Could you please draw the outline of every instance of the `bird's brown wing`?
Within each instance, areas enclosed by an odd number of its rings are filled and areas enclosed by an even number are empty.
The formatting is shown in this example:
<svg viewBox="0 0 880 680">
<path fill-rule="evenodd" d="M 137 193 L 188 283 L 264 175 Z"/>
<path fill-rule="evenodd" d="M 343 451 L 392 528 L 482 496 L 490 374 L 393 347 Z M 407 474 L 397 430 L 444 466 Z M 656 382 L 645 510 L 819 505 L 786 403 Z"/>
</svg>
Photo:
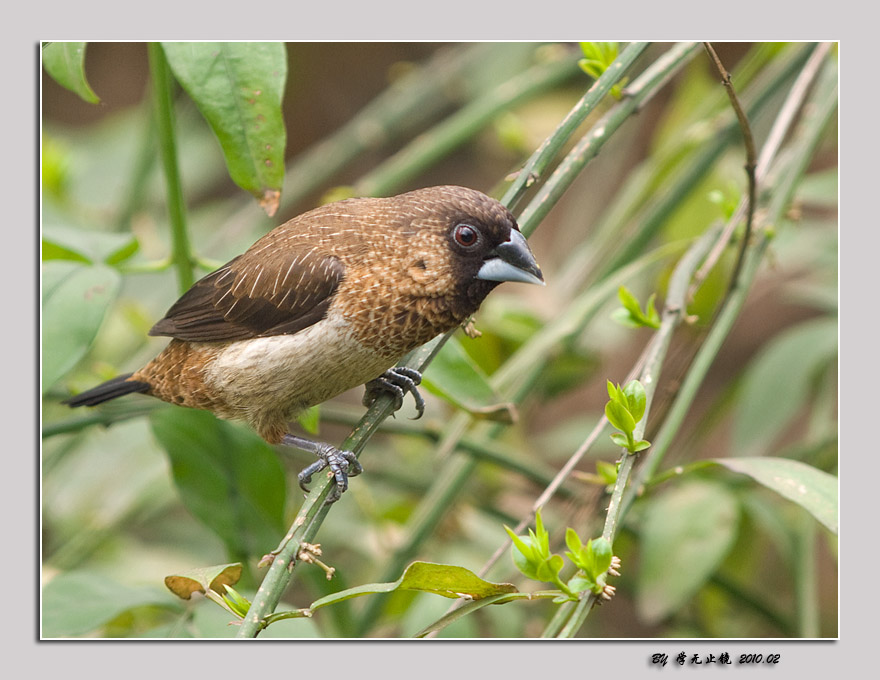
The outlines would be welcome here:
<svg viewBox="0 0 880 680">
<path fill-rule="evenodd" d="M 288 250 L 270 257 L 252 257 L 250 251 L 198 281 L 170 308 L 165 317 L 151 329 L 150 335 L 168 336 L 187 341 L 228 341 L 295 333 L 317 322 L 325 316 L 335 292 L 344 275 L 344 266 L 335 257 L 317 254 L 310 249 L 298 251 Z"/>
</svg>

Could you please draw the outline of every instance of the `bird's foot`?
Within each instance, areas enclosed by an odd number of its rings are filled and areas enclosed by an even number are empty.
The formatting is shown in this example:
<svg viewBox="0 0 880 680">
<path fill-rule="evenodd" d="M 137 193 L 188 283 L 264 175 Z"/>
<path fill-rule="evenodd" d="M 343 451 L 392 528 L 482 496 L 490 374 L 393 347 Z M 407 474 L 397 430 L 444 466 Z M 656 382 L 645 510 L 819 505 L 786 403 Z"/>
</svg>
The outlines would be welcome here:
<svg viewBox="0 0 880 680">
<path fill-rule="evenodd" d="M 394 411 L 399 410 L 402 406 L 404 397 L 407 392 L 412 394 L 415 403 L 417 414 L 414 419 L 418 419 L 423 415 L 425 408 L 425 402 L 417 388 L 422 379 L 421 373 L 413 368 L 398 366 L 387 370 L 384 374 L 365 384 L 366 389 L 363 400 L 364 406 L 370 406 L 381 394 L 390 393 L 394 399 Z"/>
<path fill-rule="evenodd" d="M 335 485 L 326 500 L 327 504 L 335 502 L 348 487 L 348 478 L 359 474 L 364 470 L 353 452 L 339 449 L 330 445 L 310 440 L 290 434 L 285 434 L 282 439 L 283 444 L 296 447 L 314 454 L 319 458 L 300 472 L 298 476 L 299 485 L 304 491 L 309 492 L 308 485 L 311 481 L 313 475 L 328 468 L 334 477 Z"/>
</svg>

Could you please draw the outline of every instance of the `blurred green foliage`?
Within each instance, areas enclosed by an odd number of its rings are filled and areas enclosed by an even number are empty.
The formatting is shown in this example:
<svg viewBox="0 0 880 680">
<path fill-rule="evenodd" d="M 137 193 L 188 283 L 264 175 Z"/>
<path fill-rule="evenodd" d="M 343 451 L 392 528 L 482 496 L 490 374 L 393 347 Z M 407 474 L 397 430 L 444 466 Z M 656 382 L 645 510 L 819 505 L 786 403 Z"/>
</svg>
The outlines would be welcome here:
<svg viewBox="0 0 880 680">
<path fill-rule="evenodd" d="M 243 426 L 134 396 L 91 412 L 69 411 L 59 400 L 110 377 L 139 367 L 164 345 L 145 333 L 177 297 L 163 179 L 149 97 L 129 106 L 111 106 L 87 124 L 75 124 L 69 90 L 113 103 L 115 80 L 92 78 L 92 57 L 113 65 L 119 50 L 135 50 L 146 65 L 145 45 L 57 44 L 44 47 L 42 157 L 43 637 L 233 637 L 230 614 L 198 594 L 184 603 L 161 586 L 166 575 L 238 560 L 246 567 L 236 590 L 251 600 L 262 576 L 256 562 L 280 542 L 301 501 L 295 474 L 310 461 L 306 454 L 271 449 Z M 611 319 L 618 287 L 625 284 L 629 311 L 654 321 L 679 252 L 713 223 L 729 218 L 745 187 L 742 150 L 726 97 L 706 59 L 700 53 L 635 116 L 631 116 L 575 181 L 530 239 L 549 284 L 539 291 L 506 285 L 490 296 L 474 320 L 481 337 L 458 336 L 426 372 L 426 418 L 412 423 L 406 406 L 366 447 L 364 472 L 327 516 L 318 537 L 335 577 L 303 564 L 281 607 L 293 610 L 347 588 L 383 580 L 386 566 L 418 558 L 477 571 L 508 539 L 503 526 L 527 517 L 541 489 L 535 481 L 556 473 L 604 414 L 607 380 L 621 383 L 652 329 L 623 327 Z M 826 492 L 837 474 L 837 130 L 831 123 L 811 157 L 745 305 L 658 472 L 627 514 L 613 551 L 624 563 L 615 599 L 586 622 L 579 634 L 598 637 L 835 637 L 838 631 L 836 541 L 829 510 L 805 504 L 766 481 L 767 465 L 728 469 L 705 461 L 759 456 L 804 464 L 808 474 L 785 466 L 785 474 Z M 576 66 L 602 69 L 610 48 L 510 43 L 375 46 L 288 44 L 288 76 L 283 100 L 289 140 L 278 219 L 271 219 L 229 180 L 223 148 L 183 88 L 174 97 L 176 137 L 193 266 L 199 275 L 241 252 L 269 228 L 312 206 L 335 187 L 354 186 L 376 166 L 489 92 L 536 66 L 546 67 L 548 81 L 492 117 L 461 128 L 451 145 L 411 174 L 394 178 L 394 192 L 431 184 L 460 183 L 500 195 L 508 178 L 594 82 Z M 399 590 L 324 607 L 311 618 L 277 621 L 261 637 L 408 636 L 441 618 L 450 604 L 447 599 Z M 742 43 L 716 45 L 762 141 L 814 46 Z M 542 514 L 549 551 L 564 550 L 569 527 L 580 537 L 600 534 L 617 450 L 603 436 Z M 647 422 L 647 440 L 655 433 L 724 295 L 739 242 L 735 240 L 686 309 L 693 319 L 676 334 Z M 547 599 L 483 608 L 439 631 L 457 637 L 538 637 L 556 610 Z M 326 441 L 340 442 L 361 415 L 360 394 L 348 394 L 308 415 Z M 553 326 L 558 340 L 541 347 L 541 363 L 507 376 L 505 367 Z M 486 577 L 530 589 L 509 559 L 501 559 Z M 470 461 L 453 495 L 438 502 L 433 493 L 463 459 Z M 642 56 L 628 82 L 670 48 L 658 43 Z M 617 103 L 611 97 L 578 130 L 583 134 Z M 441 445 L 462 422 L 465 436 L 451 452 Z M 289 119 L 309 101 L 314 120 Z M 416 532 L 427 512 L 437 516 L 430 532 Z M 825 69 L 837 73 L 833 50 Z"/>
</svg>

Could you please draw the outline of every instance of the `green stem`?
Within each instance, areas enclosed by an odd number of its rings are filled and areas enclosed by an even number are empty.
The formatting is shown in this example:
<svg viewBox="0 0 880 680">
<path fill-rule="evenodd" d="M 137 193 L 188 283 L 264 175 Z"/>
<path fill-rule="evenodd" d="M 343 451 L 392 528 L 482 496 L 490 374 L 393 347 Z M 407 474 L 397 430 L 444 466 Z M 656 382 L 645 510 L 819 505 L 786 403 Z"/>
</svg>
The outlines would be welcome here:
<svg viewBox="0 0 880 680">
<path fill-rule="evenodd" d="M 805 638 L 816 638 L 820 636 L 820 622 L 818 595 L 819 591 L 819 581 L 816 562 L 816 543 L 817 529 L 815 520 L 805 512 L 801 511 L 795 526 L 794 535 L 794 544 L 795 548 L 793 557 L 795 594 L 797 613 L 797 636 Z"/>
<path fill-rule="evenodd" d="M 633 85 L 634 99 L 642 105 L 653 92 L 665 83 L 672 73 L 698 51 L 698 45 L 682 46 L 666 54 L 662 63 L 646 70 Z M 595 155 L 598 151 L 597 147 L 590 147 L 592 130 L 560 165 L 547 185 L 556 180 L 569 183 L 578 170 L 584 153 L 589 152 Z M 549 499 L 574 466 L 597 439 L 605 423 L 603 419 L 558 475 L 554 486 L 548 487 L 534 506 L 539 507 Z M 790 77 L 793 66 L 803 62 L 800 53 L 782 68 L 777 70 L 767 84 L 760 84 L 754 105 L 757 109 L 763 105 L 780 80 Z M 545 186 L 532 202 L 521 218 L 527 234 L 530 220 L 539 220 L 550 208 L 542 203 L 552 197 L 553 187 Z M 692 187 L 699 175 L 716 160 L 720 151 L 728 141 L 701 155 L 700 162 L 692 165 L 683 186 Z M 614 129 L 622 123 L 621 112 L 624 106 L 631 106 L 631 102 L 622 102 L 594 127 L 603 134 L 595 134 L 600 146 L 609 125 Z M 594 597 L 590 596 L 579 603 L 574 622 L 566 628 L 566 634 L 574 634 L 594 601 Z M 620 512 L 607 516 L 606 528 L 612 537 L 615 533 Z M 514 379 L 516 371 L 511 370 L 516 362 L 510 360 L 496 374 L 500 381 L 506 372 Z M 481 570 L 479 574 L 485 574 L 498 559 L 506 546 L 505 542 Z M 674 193 L 675 201 L 667 199 L 665 204 L 669 210 L 686 195 L 687 191 L 678 191 Z M 698 249 L 704 254 L 709 242 L 706 235 Z M 666 344 L 671 336 L 667 333 L 661 333 L 657 336 Z M 572 262 L 583 268 L 583 258 L 571 257 Z M 531 518 L 525 518 L 515 531 L 519 531 L 527 525 Z M 619 486 L 619 493 L 625 489 L 626 475 Z M 649 352 L 657 352 L 663 347 L 654 344 Z M 731 137 L 736 128 L 736 121 L 732 121 L 730 131 Z M 539 347 L 539 343 L 528 343 L 527 348 Z M 681 308 L 685 308 L 683 295 Z M 620 501 L 616 507 L 622 507 Z"/>
<path fill-rule="evenodd" d="M 159 140 L 159 148 L 165 178 L 168 208 L 172 240 L 172 259 L 177 271 L 179 291 L 184 292 L 194 284 L 192 251 L 186 224 L 186 213 L 178 164 L 172 96 L 172 75 L 160 43 L 149 43 L 148 48 L 150 71 L 153 84 L 156 127 Z"/>
<path fill-rule="evenodd" d="M 523 212 L 519 220 L 521 229 L 526 236 L 545 216 L 584 168 L 599 152 L 611 135 L 632 115 L 636 112 L 665 84 L 668 77 L 676 72 L 698 52 L 699 45 L 695 43 L 679 43 L 672 47 L 642 73 L 626 90 L 626 98 L 619 103 L 583 136 L 561 162 L 544 186 Z"/>
<path fill-rule="evenodd" d="M 560 152 L 565 143 L 585 119 L 599 104 L 650 44 L 646 42 L 635 42 L 628 45 L 619 56 L 594 83 L 575 106 L 570 111 L 556 129 L 541 145 L 518 173 L 501 200 L 508 208 L 513 209 L 528 188 L 542 178 L 544 172 L 551 162 Z"/>
<path fill-rule="evenodd" d="M 651 340 L 643 355 L 643 368 L 639 377 L 645 389 L 646 397 L 645 413 L 634 431 L 634 438 L 642 439 L 661 370 L 673 333 L 678 327 L 685 315 L 687 293 L 690 280 L 702 261 L 709 252 L 720 231 L 720 225 L 716 225 L 705 232 L 684 255 L 676 267 L 670 280 L 669 289 L 660 327 Z M 631 475 L 636 456 L 623 451 L 615 483 L 608 506 L 602 536 L 613 545 L 620 523 L 624 506 L 624 493 Z M 597 600 L 595 593 L 589 593 L 575 604 L 566 621 L 556 636 L 561 637 L 573 637 L 580 628 Z"/>
<path fill-rule="evenodd" d="M 550 468 L 545 464 L 524 458 L 522 454 L 514 448 L 484 437 L 479 438 L 465 435 L 458 441 L 457 448 L 480 461 L 492 464 L 502 469 L 508 470 L 536 484 L 547 485 L 553 480 L 553 474 Z M 382 434 L 399 434 L 423 437 L 435 442 L 441 441 L 447 428 L 436 423 L 420 423 L 398 419 L 390 419 L 382 422 L 381 429 Z M 322 422 L 333 423 L 354 426 L 360 420 L 363 411 L 352 408 L 343 408 L 329 404 L 321 407 Z"/>
<path fill-rule="evenodd" d="M 501 113 L 568 79 L 578 72 L 576 62 L 566 54 L 548 63 L 541 63 L 503 83 L 483 96 L 473 101 L 415 140 L 355 184 L 354 195 L 387 195 L 393 193 L 406 181 L 428 167 L 475 135 Z"/>
<path fill-rule="evenodd" d="M 652 181 L 647 183 L 652 193 L 636 204 L 644 206 L 635 216 L 628 218 L 624 215 L 603 222 L 598 228 L 598 235 L 589 253 L 581 253 L 584 258 L 579 272 L 566 271 L 564 276 L 591 281 L 600 280 L 644 250 L 681 203 L 687 198 L 728 146 L 734 142 L 739 128 L 736 118 L 730 111 L 725 111 L 715 122 L 713 134 L 698 146 L 697 151 L 674 169 L 661 169 L 660 177 L 671 176 L 659 189 Z M 748 115 L 753 118 L 758 117 L 807 59 L 812 47 L 808 45 L 796 45 L 779 64 L 774 63 L 753 82 L 746 93 Z"/>
<path fill-rule="evenodd" d="M 274 612 L 286 587 L 290 581 L 302 542 L 312 542 L 330 507 L 325 502 L 334 483 L 332 479 L 322 475 L 315 481 L 288 533 L 273 553 L 270 567 L 238 632 L 236 637 L 255 637 L 264 626 L 268 615 Z M 378 430 L 380 423 L 393 412 L 393 397 L 384 393 L 370 406 L 359 424 L 342 444 L 342 448 L 358 455 L 374 432 Z M 427 365 L 439 349 L 444 336 L 439 336 L 406 357 L 406 365 L 421 370 Z"/>
</svg>

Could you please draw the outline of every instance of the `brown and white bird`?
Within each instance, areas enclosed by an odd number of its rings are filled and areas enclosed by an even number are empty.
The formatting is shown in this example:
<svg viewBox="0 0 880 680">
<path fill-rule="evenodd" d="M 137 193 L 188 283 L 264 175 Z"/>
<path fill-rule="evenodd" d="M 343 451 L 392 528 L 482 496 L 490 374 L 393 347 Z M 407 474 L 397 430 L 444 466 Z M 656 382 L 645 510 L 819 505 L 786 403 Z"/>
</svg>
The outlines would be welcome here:
<svg viewBox="0 0 880 680">
<path fill-rule="evenodd" d="M 247 421 L 269 444 L 288 444 L 313 452 L 319 459 L 298 475 L 303 489 L 316 471 L 329 467 L 337 482 L 329 500 L 335 501 L 361 467 L 352 453 L 290 434 L 287 425 L 301 411 L 359 385 L 367 384 L 367 402 L 379 389 L 393 392 L 398 409 L 406 392 L 412 393 L 420 415 L 425 405 L 417 391 L 419 372 L 393 366 L 409 351 L 466 321 L 499 282 L 516 281 L 543 284 L 543 276 L 512 214 L 497 201 L 477 191 L 457 186 L 435 186 L 388 198 L 354 198 L 326 205 L 301 215 L 272 230 L 241 255 L 194 284 L 150 331 L 150 335 L 172 337 L 169 345 L 141 370 L 112 379 L 65 401 L 72 406 L 91 406 L 137 391 L 174 404 L 208 410 L 222 418 Z"/>
</svg>

